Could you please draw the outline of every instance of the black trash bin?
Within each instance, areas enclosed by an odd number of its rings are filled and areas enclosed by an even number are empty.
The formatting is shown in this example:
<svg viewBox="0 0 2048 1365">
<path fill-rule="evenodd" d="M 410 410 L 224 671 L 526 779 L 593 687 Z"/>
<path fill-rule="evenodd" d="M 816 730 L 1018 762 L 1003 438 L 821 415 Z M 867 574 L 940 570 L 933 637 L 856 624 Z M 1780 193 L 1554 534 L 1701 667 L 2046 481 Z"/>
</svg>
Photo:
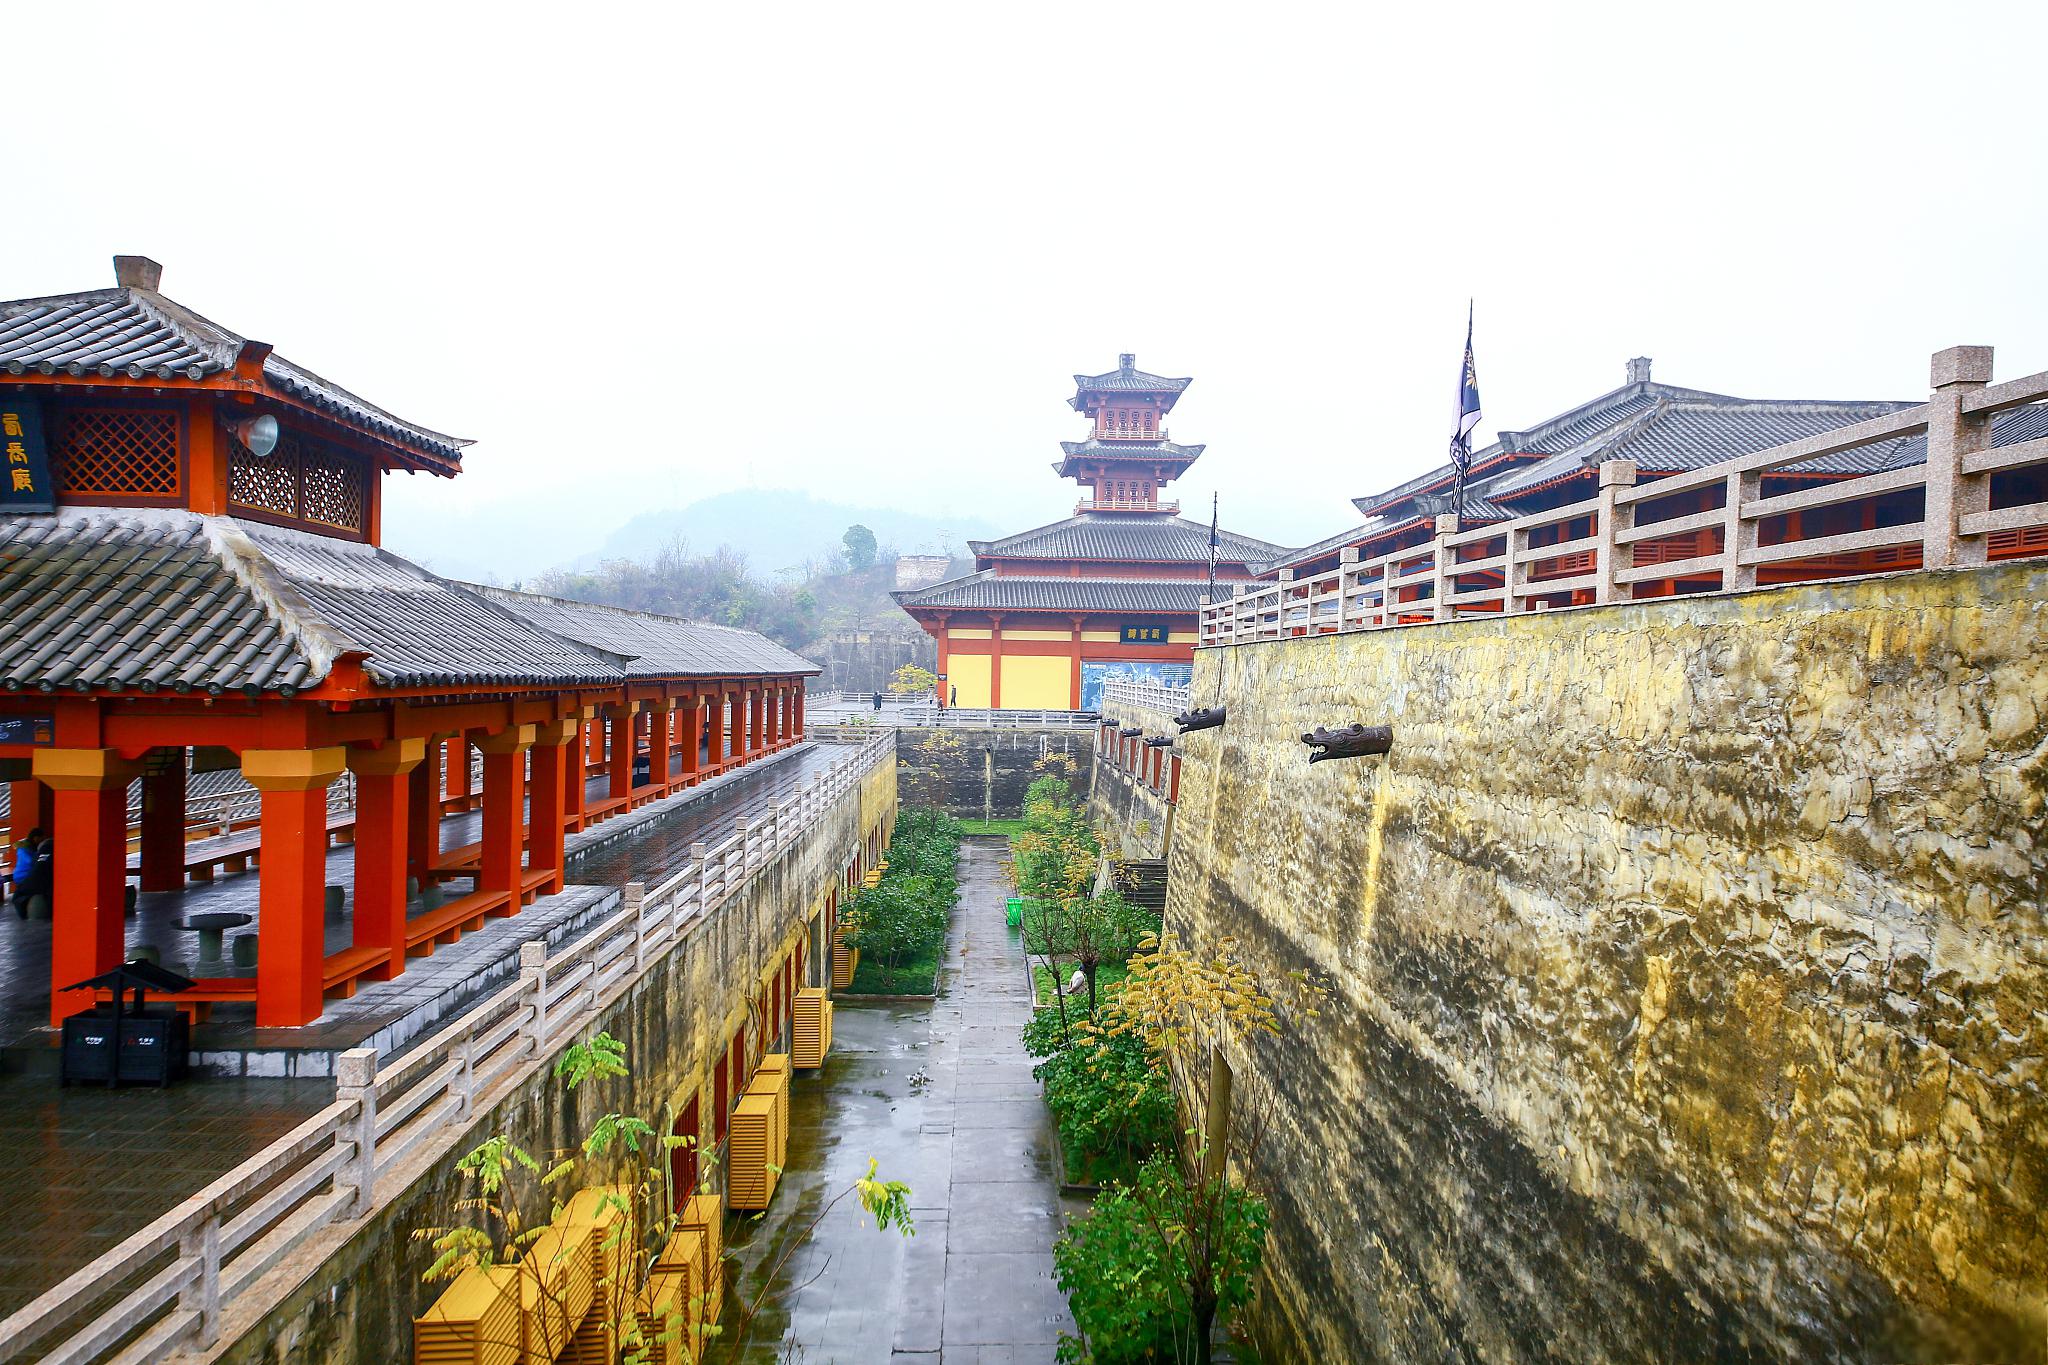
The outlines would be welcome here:
<svg viewBox="0 0 2048 1365">
<path fill-rule="evenodd" d="M 99 976 L 75 984 L 67 989 L 107 989 L 114 995 L 111 1001 L 64 1020 L 61 1065 L 61 1083 L 99 1081 L 111 1087 L 125 1081 L 150 1082 L 162 1087 L 186 1074 L 189 1049 L 189 1024 L 182 1012 L 169 1008 L 145 1009 L 144 991 L 168 995 L 192 988 L 194 981 L 139 958 Z M 132 990 L 132 1006 L 123 998 Z"/>
</svg>

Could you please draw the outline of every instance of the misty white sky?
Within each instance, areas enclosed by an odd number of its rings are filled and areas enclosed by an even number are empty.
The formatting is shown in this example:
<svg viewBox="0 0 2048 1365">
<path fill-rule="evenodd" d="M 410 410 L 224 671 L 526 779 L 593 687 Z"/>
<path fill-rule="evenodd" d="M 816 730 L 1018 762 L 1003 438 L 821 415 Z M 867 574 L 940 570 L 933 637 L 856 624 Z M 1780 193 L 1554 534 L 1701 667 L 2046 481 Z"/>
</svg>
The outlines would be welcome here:
<svg viewBox="0 0 2048 1365">
<path fill-rule="evenodd" d="M 1192 515 L 1219 489 L 1227 526 L 1298 544 L 1352 524 L 1347 502 L 1441 460 L 1469 295 L 1487 424 L 1521 428 L 1620 383 L 1627 356 L 1651 355 L 1659 379 L 1748 396 L 1912 398 L 1924 392 L 1928 353 L 1956 342 L 1995 344 L 2003 377 L 2048 368 L 2048 146 L 2038 87 L 2048 5 L 1811 5 L 1749 6 L 684 5 L 630 15 L 611 6 L 18 6 L 4 18 L 8 210 L 0 222 L 0 298 L 110 284 L 114 251 L 155 255 L 169 295 L 410 419 L 476 440 L 460 480 L 391 479 L 387 542 L 412 556 L 516 578 L 588 551 L 628 515 L 750 485 L 1025 528 L 1067 514 L 1075 493 L 1046 467 L 1084 425 L 1064 404 L 1073 372 L 1108 370 L 1123 349 L 1154 371 L 1197 378 L 1169 425 L 1209 451 L 1177 491 Z"/>
</svg>

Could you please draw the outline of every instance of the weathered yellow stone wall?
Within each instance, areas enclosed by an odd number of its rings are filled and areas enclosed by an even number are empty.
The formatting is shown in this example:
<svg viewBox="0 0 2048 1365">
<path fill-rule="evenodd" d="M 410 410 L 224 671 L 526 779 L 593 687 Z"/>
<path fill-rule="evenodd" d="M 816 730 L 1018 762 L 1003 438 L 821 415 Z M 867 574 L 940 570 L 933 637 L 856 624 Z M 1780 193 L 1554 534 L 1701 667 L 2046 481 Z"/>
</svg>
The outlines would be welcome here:
<svg viewBox="0 0 2048 1365">
<path fill-rule="evenodd" d="M 1125 858 L 1156 859 L 1167 857 L 1175 811 L 1162 794 L 1121 770 L 1099 746 L 1081 787 L 1087 793 L 1090 818 L 1112 839 L 1115 850 Z M 1104 720 L 1113 721 L 1120 727 L 1137 726 L 1148 735 L 1177 735 L 1170 713 L 1106 698 L 1100 710 Z"/>
<path fill-rule="evenodd" d="M 1271 1119 L 1255 1161 L 1275 1203 L 1271 1273 L 1257 1323 L 1275 1360 L 2042 1359 L 2048 1332 L 2048 1107 L 2041 1092 L 2048 1021 L 2044 791 L 2048 791 L 2048 567 L 2014 565 L 1200 651 L 1192 695 L 1230 708 L 1226 727 L 1188 736 L 1169 894 L 1169 923 L 1208 941 L 1229 933 L 1266 970 L 1311 969 L 1335 990 L 1320 1019 L 1236 1051 L 1238 1094 Z M 1307 765 L 1301 731 L 1356 721 L 1395 727 L 1390 756 Z"/>
</svg>

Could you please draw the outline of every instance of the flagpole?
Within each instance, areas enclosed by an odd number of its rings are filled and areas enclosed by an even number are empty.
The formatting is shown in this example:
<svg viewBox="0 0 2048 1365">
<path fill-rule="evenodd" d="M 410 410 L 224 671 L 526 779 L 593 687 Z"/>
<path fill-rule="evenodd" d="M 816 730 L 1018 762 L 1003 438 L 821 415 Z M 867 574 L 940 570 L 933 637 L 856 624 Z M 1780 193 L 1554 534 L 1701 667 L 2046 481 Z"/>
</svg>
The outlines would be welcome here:
<svg viewBox="0 0 2048 1365">
<path fill-rule="evenodd" d="M 1208 597 L 1211 605 L 1215 605 L 1216 591 L 1216 574 L 1219 550 L 1218 539 L 1218 523 L 1219 493 L 1212 490 L 1212 524 L 1210 529 L 1208 565 Z"/>
</svg>

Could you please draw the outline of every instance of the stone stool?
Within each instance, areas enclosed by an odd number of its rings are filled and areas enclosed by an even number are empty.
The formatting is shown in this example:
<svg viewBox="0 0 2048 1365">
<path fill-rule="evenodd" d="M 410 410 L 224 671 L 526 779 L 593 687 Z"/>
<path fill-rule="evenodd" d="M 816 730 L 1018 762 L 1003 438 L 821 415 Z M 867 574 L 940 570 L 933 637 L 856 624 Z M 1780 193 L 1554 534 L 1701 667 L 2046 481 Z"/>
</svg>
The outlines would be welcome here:
<svg viewBox="0 0 2048 1365">
<path fill-rule="evenodd" d="M 258 956 L 258 936 L 253 933 L 237 935 L 230 940 L 233 965 L 239 969 L 253 969 L 257 966 Z"/>
<path fill-rule="evenodd" d="M 327 922 L 338 923 L 343 919 L 345 904 L 345 888 L 339 885 L 327 885 L 325 889 L 325 915 Z"/>
<path fill-rule="evenodd" d="M 148 962 L 152 964 L 161 965 L 161 951 L 156 945 L 144 944 L 130 949 L 129 960 L 138 960 Z"/>
<path fill-rule="evenodd" d="M 421 890 L 420 901 L 423 908 L 430 910 L 440 907 L 443 902 L 443 891 L 440 883 L 434 882 L 427 885 Z"/>
<path fill-rule="evenodd" d="M 408 903 L 415 901 L 419 898 L 421 889 L 419 879 L 415 877 L 407 877 L 406 882 L 405 896 Z"/>
<path fill-rule="evenodd" d="M 137 911 L 138 897 L 138 888 L 133 885 L 124 885 L 124 917 L 130 918 L 134 917 Z"/>
</svg>

